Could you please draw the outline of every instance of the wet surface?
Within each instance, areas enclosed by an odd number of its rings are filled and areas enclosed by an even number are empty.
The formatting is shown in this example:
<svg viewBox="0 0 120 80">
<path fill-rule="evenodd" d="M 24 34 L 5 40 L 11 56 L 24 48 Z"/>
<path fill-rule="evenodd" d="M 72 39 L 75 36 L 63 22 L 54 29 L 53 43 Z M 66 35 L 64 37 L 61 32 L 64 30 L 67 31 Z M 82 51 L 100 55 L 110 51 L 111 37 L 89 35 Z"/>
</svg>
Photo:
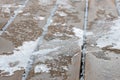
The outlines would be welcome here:
<svg viewBox="0 0 120 80">
<path fill-rule="evenodd" d="M 12 54 L 12 50 L 14 49 L 14 46 L 12 42 L 3 38 L 0 38 L 0 55 L 5 54 L 3 55 L 8 55 Z"/>
</svg>

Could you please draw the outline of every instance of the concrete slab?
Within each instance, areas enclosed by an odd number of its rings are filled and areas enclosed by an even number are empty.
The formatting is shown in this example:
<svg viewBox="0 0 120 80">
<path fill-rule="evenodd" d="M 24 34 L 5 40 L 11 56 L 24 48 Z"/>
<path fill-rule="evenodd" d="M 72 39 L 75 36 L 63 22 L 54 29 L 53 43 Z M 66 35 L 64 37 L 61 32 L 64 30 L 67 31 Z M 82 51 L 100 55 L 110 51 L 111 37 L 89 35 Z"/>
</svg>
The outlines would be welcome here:
<svg viewBox="0 0 120 80">
<path fill-rule="evenodd" d="M 118 26 L 119 26 L 118 23 L 119 21 L 117 12 L 114 1 L 112 0 L 103 0 L 105 1 L 100 0 L 96 1 L 94 0 L 90 0 L 89 13 L 89 23 L 87 32 L 88 31 L 93 33 L 93 35 L 91 36 L 87 36 L 87 52 L 86 59 L 85 76 L 85 80 L 118 80 L 120 79 L 119 74 L 120 72 L 118 67 L 120 63 L 119 60 L 119 52 L 117 52 L 117 50 L 119 51 L 119 47 L 114 47 L 118 45 L 119 45 L 119 37 L 116 35 L 120 35 L 120 34 L 116 32 L 119 31 Z M 98 9 L 100 8 L 101 10 Z"/>
</svg>

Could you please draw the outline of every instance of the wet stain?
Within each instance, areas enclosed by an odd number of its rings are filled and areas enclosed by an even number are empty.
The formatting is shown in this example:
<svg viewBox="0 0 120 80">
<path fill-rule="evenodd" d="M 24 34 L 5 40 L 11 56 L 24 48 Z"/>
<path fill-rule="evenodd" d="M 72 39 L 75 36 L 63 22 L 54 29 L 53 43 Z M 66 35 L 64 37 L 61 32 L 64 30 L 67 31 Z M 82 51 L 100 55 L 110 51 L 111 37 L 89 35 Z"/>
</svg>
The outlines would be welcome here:
<svg viewBox="0 0 120 80">
<path fill-rule="evenodd" d="M 107 60 L 111 60 L 111 58 L 106 56 L 106 54 L 102 51 L 97 52 L 91 53 L 97 58 Z"/>
</svg>

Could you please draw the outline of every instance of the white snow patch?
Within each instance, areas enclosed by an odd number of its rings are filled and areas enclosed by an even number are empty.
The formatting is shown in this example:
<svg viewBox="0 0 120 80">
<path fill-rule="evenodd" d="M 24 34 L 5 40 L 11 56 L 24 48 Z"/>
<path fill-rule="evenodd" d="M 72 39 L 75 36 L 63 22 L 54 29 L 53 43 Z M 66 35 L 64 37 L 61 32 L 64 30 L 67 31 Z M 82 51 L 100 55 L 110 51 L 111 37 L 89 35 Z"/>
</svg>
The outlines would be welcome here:
<svg viewBox="0 0 120 80">
<path fill-rule="evenodd" d="M 56 13 L 63 17 L 66 16 L 68 15 L 64 12 L 62 11 L 57 11 Z"/>
<path fill-rule="evenodd" d="M 24 13 L 23 12 L 22 10 L 17 11 L 16 9 L 14 12 L 16 14 Z"/>
<path fill-rule="evenodd" d="M 59 37 L 57 36 L 61 37 L 59 36 L 64 36 L 73 37 L 73 35 L 71 35 L 64 33 L 56 32 L 58 33 L 54 33 L 53 35 Z"/>
<path fill-rule="evenodd" d="M 110 45 L 114 47 L 110 47 L 116 49 L 120 49 L 120 37 L 119 39 L 120 35 L 120 19 L 117 20 L 113 21 L 114 25 L 112 27 L 111 25 L 111 30 L 109 31 L 103 36 L 97 40 L 97 46 L 101 48 L 108 46 L 110 46 Z"/>
<path fill-rule="evenodd" d="M 57 50 L 58 50 L 58 48 L 48 49 L 38 50 L 40 51 L 34 52 L 34 51 L 38 42 L 37 40 L 35 41 L 24 42 L 23 45 L 17 48 L 13 51 L 15 53 L 11 55 L 0 55 L 0 70 L 4 70 L 3 71 L 2 73 L 7 72 L 9 72 L 9 74 L 5 76 L 9 76 L 13 74 L 14 74 L 15 71 L 25 69 L 27 67 L 28 61 L 32 60 L 29 58 L 33 55 L 35 55 L 42 54 L 40 55 L 44 56 L 50 52 Z M 16 61 L 20 63 L 15 66 L 13 67 L 10 67 L 9 63 L 15 63 Z"/>
<path fill-rule="evenodd" d="M 27 16 L 31 15 L 29 14 L 31 13 L 25 13 L 22 15 Z"/>
<path fill-rule="evenodd" d="M 36 73 L 45 72 L 49 72 L 50 68 L 46 67 L 48 66 L 44 64 L 39 64 L 41 65 L 37 65 L 34 69 L 35 74 Z"/>
<path fill-rule="evenodd" d="M 63 36 L 63 34 L 59 32 L 52 34 L 55 36 Z"/>
<path fill-rule="evenodd" d="M 9 4 L 5 4 L 0 6 L 3 8 L 9 8 L 13 6 L 14 5 Z"/>
<path fill-rule="evenodd" d="M 2 12 L 9 13 L 10 15 L 10 8 L 8 7 L 4 8 L 2 8 Z"/>
<path fill-rule="evenodd" d="M 75 34 L 75 36 L 79 38 L 79 46 L 81 46 L 83 42 L 83 33 L 84 31 L 78 28 L 74 27 L 73 30 L 73 31 Z M 86 35 L 93 35 L 93 32 L 86 32 Z"/>
<path fill-rule="evenodd" d="M 75 36 L 81 39 L 83 38 L 83 30 L 82 30 L 78 28 L 75 28 L 74 26 L 73 31 L 75 34 Z"/>
<path fill-rule="evenodd" d="M 65 26 L 68 24 L 64 23 L 60 25 Z"/>
<path fill-rule="evenodd" d="M 87 32 L 86 34 L 87 36 L 94 35 L 93 32 Z"/>
<path fill-rule="evenodd" d="M 68 67 L 66 66 L 62 66 L 63 69 L 67 71 L 68 69 Z"/>
<path fill-rule="evenodd" d="M 46 18 L 41 16 L 37 16 L 32 18 L 36 19 L 34 20 L 44 20 Z"/>
<path fill-rule="evenodd" d="M 4 31 L 0 31 L 0 35 L 2 35 L 2 32 Z"/>
<path fill-rule="evenodd" d="M 39 0 L 39 5 L 44 5 L 45 6 L 53 3 L 52 2 L 51 0 Z"/>
<path fill-rule="evenodd" d="M 81 46 L 83 43 L 83 30 L 82 30 L 78 28 L 75 28 L 74 26 L 73 31 L 75 34 L 75 36 L 79 38 L 78 43 L 80 47 L 81 47 Z"/>
<path fill-rule="evenodd" d="M 13 8 L 24 7 L 23 5 L 19 5 L 9 4 L 4 4 L 0 6 L 0 7 L 5 8 Z"/>
</svg>

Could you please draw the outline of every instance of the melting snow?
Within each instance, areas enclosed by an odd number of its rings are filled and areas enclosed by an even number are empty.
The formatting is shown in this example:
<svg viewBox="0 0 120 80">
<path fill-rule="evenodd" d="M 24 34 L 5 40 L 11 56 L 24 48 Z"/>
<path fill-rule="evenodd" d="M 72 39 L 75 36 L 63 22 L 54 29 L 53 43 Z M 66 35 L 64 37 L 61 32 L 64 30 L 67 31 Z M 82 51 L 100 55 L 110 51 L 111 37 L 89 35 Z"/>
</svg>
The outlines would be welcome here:
<svg viewBox="0 0 120 80">
<path fill-rule="evenodd" d="M 6 8 L 2 8 L 2 12 L 9 13 L 10 13 L 10 10 L 7 6 Z"/>
<path fill-rule="evenodd" d="M 81 47 L 81 46 L 83 42 L 83 30 L 82 30 L 78 28 L 75 28 L 74 26 L 73 31 L 75 34 L 75 36 L 79 38 L 79 39 L 78 43 L 80 47 Z"/>
<path fill-rule="evenodd" d="M 58 3 L 60 6 L 61 7 L 65 7 L 63 8 L 69 9 L 73 7 L 69 4 L 69 0 L 58 0 L 57 4 Z"/>
<path fill-rule="evenodd" d="M 81 40 L 83 37 L 83 30 L 82 30 L 78 28 L 75 28 L 74 26 L 73 31 L 75 34 L 75 36 L 80 38 Z"/>
<path fill-rule="evenodd" d="M 9 72 L 9 75 L 5 75 L 8 76 L 14 74 L 14 71 L 25 69 L 27 66 L 28 61 L 30 61 L 30 57 L 33 55 L 42 54 L 40 55 L 44 56 L 50 52 L 57 50 L 59 48 L 47 49 L 40 50 L 38 51 L 33 53 L 34 49 L 35 48 L 37 44 L 37 39 L 36 41 L 24 42 L 23 46 L 18 47 L 15 51 L 14 49 L 14 54 L 10 55 L 1 55 L 0 58 L 0 70 L 4 70 L 3 71 L 2 73 L 7 72 Z M 14 63 L 12 64 L 16 63 L 17 62 L 19 63 L 13 67 L 10 66 L 10 63 Z"/>
<path fill-rule="evenodd" d="M 37 16 L 32 18 L 36 19 L 34 20 L 44 20 L 46 18 L 41 16 Z"/>
<path fill-rule="evenodd" d="M 68 15 L 64 12 L 62 11 L 60 11 L 55 12 L 57 13 L 61 16 L 63 17 Z"/>
<path fill-rule="evenodd" d="M 39 64 L 41 65 L 37 65 L 34 70 L 35 73 L 45 72 L 49 72 L 50 68 L 46 67 L 48 66 L 44 64 Z"/>
<path fill-rule="evenodd" d="M 47 5 L 51 4 L 53 2 L 50 0 L 39 0 L 39 4 L 42 5 L 46 6 Z"/>
<path fill-rule="evenodd" d="M 120 37 L 119 39 L 120 35 L 120 19 L 117 20 L 113 21 L 114 25 L 110 28 L 112 29 L 106 33 L 107 34 L 103 36 L 97 40 L 97 46 L 102 48 L 103 47 L 110 46 L 110 45 L 114 47 L 110 47 L 116 49 L 120 49 Z"/>
<path fill-rule="evenodd" d="M 18 14 L 23 13 L 23 11 L 21 10 L 18 11 L 14 11 L 15 14 L 19 13 Z"/>
<path fill-rule="evenodd" d="M 27 16 L 31 15 L 29 14 L 31 13 L 25 13 L 22 15 Z"/>
</svg>

